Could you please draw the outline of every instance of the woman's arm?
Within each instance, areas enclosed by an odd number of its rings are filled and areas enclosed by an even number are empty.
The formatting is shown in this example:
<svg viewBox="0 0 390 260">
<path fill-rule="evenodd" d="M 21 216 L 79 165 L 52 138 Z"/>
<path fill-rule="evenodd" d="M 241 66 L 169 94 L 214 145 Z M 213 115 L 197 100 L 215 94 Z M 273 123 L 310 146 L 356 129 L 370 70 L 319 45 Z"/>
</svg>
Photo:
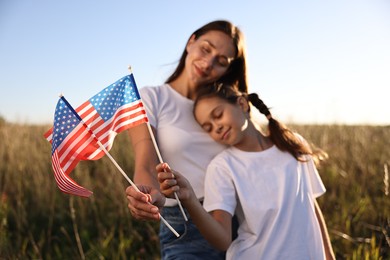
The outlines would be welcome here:
<svg viewBox="0 0 390 260">
<path fill-rule="evenodd" d="M 332 247 L 329 235 L 327 229 L 325 221 L 321 210 L 316 200 L 314 200 L 315 210 L 316 216 L 318 220 L 320 227 L 324 245 L 326 259 L 328 260 L 331 259 L 335 259 L 335 256 Z"/>
<path fill-rule="evenodd" d="M 198 200 L 189 182 L 180 174 L 171 170 L 167 164 L 165 163 L 157 165 L 156 169 L 158 173 L 158 180 L 160 184 L 160 189 L 163 194 L 168 197 L 173 197 L 173 193 L 176 192 L 181 202 L 188 212 L 201 233 L 209 242 L 212 245 L 219 250 L 226 251 L 232 242 L 231 231 L 232 216 L 228 212 L 221 210 L 216 210 L 209 213 L 206 211 Z"/>
<path fill-rule="evenodd" d="M 159 192 L 159 184 L 156 177 L 155 167 L 158 163 L 158 159 L 148 128 L 146 124 L 142 124 L 131 128 L 128 131 L 134 154 L 134 181 L 141 192 L 136 191 L 131 185 L 126 190 L 127 197 L 129 202 L 128 206 L 132 215 L 137 219 L 150 220 L 159 220 L 158 208 L 163 206 L 165 202 L 165 197 Z"/>
</svg>

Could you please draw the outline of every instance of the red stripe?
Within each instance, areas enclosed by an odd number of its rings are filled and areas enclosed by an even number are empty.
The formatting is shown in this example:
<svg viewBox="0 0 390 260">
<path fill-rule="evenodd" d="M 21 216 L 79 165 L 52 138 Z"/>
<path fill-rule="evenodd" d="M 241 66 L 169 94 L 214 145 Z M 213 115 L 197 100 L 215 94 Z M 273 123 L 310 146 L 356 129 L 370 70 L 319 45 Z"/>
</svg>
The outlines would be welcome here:
<svg viewBox="0 0 390 260">
<path fill-rule="evenodd" d="M 86 107 L 90 105 L 91 104 L 89 100 L 86 101 L 77 108 L 76 109 L 77 114 L 78 113 Z"/>
<path fill-rule="evenodd" d="M 60 159 L 61 163 L 61 166 L 64 167 L 68 162 L 77 161 L 76 163 L 81 160 L 86 160 L 87 158 L 85 155 L 85 151 L 89 151 L 91 150 L 95 151 L 99 147 L 89 134 L 87 135 L 81 139 L 72 149 L 65 157 Z M 78 152 L 77 150 L 83 145 L 87 145 L 82 150 Z M 68 167 L 67 167 L 65 171 L 68 172 L 74 168 Z"/>
<path fill-rule="evenodd" d="M 132 115 L 121 118 L 119 118 L 121 115 L 127 112 L 129 112 L 125 110 L 119 111 L 122 113 L 117 114 L 117 118 L 114 118 L 113 125 L 111 124 L 102 129 L 97 133 L 97 137 L 107 150 L 111 150 L 112 144 L 117 133 L 119 133 L 131 127 L 133 127 L 139 124 L 147 122 L 147 118 L 145 112 L 146 111 L 139 111 Z M 90 160 L 95 160 L 99 158 L 104 154 L 101 155 L 97 154 L 98 155 L 88 158 Z M 133 122 L 135 116 L 144 116 L 134 121 Z M 119 125 L 124 123 L 124 125 L 120 126 Z M 115 135 L 111 134 L 115 132 Z"/>
<path fill-rule="evenodd" d="M 66 193 L 72 194 L 85 197 L 88 197 L 93 193 L 79 185 L 72 179 L 63 172 L 61 167 L 59 166 L 58 155 L 56 151 L 55 151 L 52 156 L 52 165 L 54 173 L 55 179 L 60 190 Z"/>
<path fill-rule="evenodd" d="M 85 127 L 81 125 L 79 128 L 76 128 L 77 130 L 68 135 L 68 136 L 58 148 L 59 157 L 61 158 L 65 154 L 75 153 L 78 148 L 89 139 L 90 135 Z"/>
<path fill-rule="evenodd" d="M 104 128 L 99 130 L 96 134 L 98 138 L 105 147 L 111 147 L 111 143 L 112 143 L 115 136 L 111 136 L 113 132 L 118 133 L 129 128 L 148 121 L 145 114 L 141 112 L 138 112 L 130 116 L 122 117 L 124 118 L 119 118 L 125 111 L 123 112 L 121 111 L 110 125 L 108 125 Z M 138 121 L 130 122 L 132 121 L 134 117 L 138 116 L 141 115 L 145 115 L 144 117 L 137 120 Z M 124 125 L 120 126 L 120 125 L 124 123 L 126 123 Z M 105 143 L 109 142 L 108 145 Z M 111 138 L 111 140 L 108 139 Z"/>
</svg>

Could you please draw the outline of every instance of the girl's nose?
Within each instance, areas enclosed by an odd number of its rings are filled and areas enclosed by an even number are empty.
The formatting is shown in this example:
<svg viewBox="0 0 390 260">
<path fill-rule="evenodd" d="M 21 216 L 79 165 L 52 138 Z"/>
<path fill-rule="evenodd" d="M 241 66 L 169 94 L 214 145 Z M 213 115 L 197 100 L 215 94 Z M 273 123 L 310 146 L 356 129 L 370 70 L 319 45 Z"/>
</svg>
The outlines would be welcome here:
<svg viewBox="0 0 390 260">
<path fill-rule="evenodd" d="M 216 133 L 218 133 L 218 134 L 222 132 L 223 127 L 224 126 L 220 125 L 217 124 L 215 128 L 216 129 Z"/>
</svg>

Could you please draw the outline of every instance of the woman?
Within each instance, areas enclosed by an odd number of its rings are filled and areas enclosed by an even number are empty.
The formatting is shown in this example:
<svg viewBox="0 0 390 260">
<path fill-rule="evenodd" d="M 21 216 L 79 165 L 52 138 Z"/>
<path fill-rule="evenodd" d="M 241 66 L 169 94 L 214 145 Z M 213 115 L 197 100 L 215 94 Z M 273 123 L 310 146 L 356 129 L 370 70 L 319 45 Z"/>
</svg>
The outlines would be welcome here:
<svg viewBox="0 0 390 260">
<path fill-rule="evenodd" d="M 214 82 L 230 84 L 236 84 L 241 91 L 247 92 L 245 45 L 243 36 L 240 30 L 228 21 L 213 21 L 201 27 L 190 36 L 176 69 L 163 85 L 155 87 L 144 87 L 139 90 L 158 144 L 163 160 L 179 171 L 188 173 L 186 176 L 195 190 L 197 199 L 201 201 L 204 195 L 204 178 L 207 166 L 213 157 L 226 147 L 216 143 L 201 129 L 192 116 L 193 103 L 200 89 Z M 145 124 L 129 129 L 129 133 L 135 155 L 135 166 L 134 181 L 143 193 L 136 192 L 131 186 L 126 189 L 130 212 L 136 219 L 145 220 L 159 220 L 159 208 L 163 207 L 161 214 L 173 227 L 180 235 L 179 239 L 175 237 L 165 225 L 160 225 L 160 239 L 162 259 L 214 259 L 223 258 L 223 253 L 214 249 L 201 235 L 191 220 L 186 222 L 174 200 L 166 200 L 159 190 L 159 184 L 156 177 L 155 167 L 159 162 L 146 125 Z"/>
</svg>

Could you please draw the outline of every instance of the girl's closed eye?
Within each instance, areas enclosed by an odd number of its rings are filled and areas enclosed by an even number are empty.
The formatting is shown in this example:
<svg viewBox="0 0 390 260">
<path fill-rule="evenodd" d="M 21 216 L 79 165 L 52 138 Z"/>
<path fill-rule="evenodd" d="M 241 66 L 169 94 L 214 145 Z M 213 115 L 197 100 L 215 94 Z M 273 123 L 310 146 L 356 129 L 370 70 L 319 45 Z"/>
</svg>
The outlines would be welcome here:
<svg viewBox="0 0 390 260">
<path fill-rule="evenodd" d="M 223 110 L 220 108 L 215 109 L 212 113 L 212 118 L 216 119 L 221 118 L 223 114 Z"/>
<path fill-rule="evenodd" d="M 203 124 L 202 127 L 204 131 L 208 133 L 211 132 L 212 128 L 212 125 L 207 123 L 208 124 Z"/>
</svg>

